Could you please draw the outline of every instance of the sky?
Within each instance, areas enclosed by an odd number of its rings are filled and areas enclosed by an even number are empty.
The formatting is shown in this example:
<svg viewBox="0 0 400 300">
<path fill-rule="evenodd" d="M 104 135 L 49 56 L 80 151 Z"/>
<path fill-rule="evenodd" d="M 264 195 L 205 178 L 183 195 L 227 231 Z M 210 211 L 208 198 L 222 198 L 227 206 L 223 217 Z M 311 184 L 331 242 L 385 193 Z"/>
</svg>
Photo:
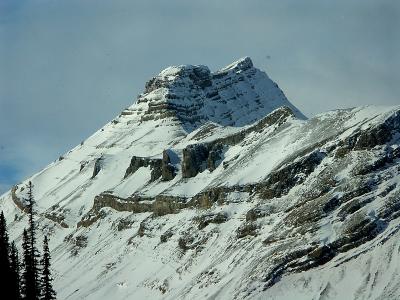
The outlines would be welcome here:
<svg viewBox="0 0 400 300">
<path fill-rule="evenodd" d="M 0 193 L 41 169 L 89 136 L 135 101 L 137 95 L 143 90 L 145 82 L 169 65 L 202 64 L 216 70 L 243 56 L 250 56 L 257 67 L 265 71 L 282 89 L 291 102 L 309 117 L 326 110 L 371 104 L 382 105 L 400 105 L 400 33 L 400 1 L 394 0 L 302 0 L 206 0 L 200 1 L 166 0 L 0 0 Z"/>
</svg>

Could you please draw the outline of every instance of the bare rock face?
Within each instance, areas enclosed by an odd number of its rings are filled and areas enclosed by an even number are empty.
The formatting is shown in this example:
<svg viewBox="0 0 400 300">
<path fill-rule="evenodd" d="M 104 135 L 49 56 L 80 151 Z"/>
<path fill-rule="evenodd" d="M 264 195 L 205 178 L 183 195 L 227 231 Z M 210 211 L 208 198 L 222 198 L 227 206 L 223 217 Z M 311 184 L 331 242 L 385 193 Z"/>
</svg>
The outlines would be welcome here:
<svg viewBox="0 0 400 300">
<path fill-rule="evenodd" d="M 170 157 L 170 151 L 164 149 L 162 159 L 151 158 L 141 157 L 135 157 L 137 156 L 132 157 L 130 164 L 126 171 L 124 178 L 125 178 L 134 173 L 141 167 L 150 167 L 151 171 L 151 181 L 153 182 L 161 177 L 163 181 L 167 181 L 172 180 L 175 176 L 175 167 L 172 165 Z"/>
<path fill-rule="evenodd" d="M 400 132 L 400 112 L 396 112 L 392 116 L 382 123 L 377 126 L 361 131 L 355 142 L 354 147 L 355 150 L 370 149 L 378 145 L 383 145 L 391 140 L 395 134 Z"/>
<path fill-rule="evenodd" d="M 91 179 L 92 177 L 92 179 L 96 177 L 97 175 L 101 170 L 102 169 L 103 157 L 99 157 L 101 158 L 96 159 L 94 166 L 94 168 L 93 173 Z"/>
<path fill-rule="evenodd" d="M 209 154 L 209 150 L 207 146 L 203 144 L 197 144 L 193 145 L 190 145 L 183 149 L 182 170 L 182 178 L 188 178 L 196 176 L 199 172 L 204 171 L 206 167 L 205 163 L 207 160 Z"/>
<path fill-rule="evenodd" d="M 326 155 L 325 153 L 315 150 L 309 154 L 302 158 L 301 158 L 294 162 L 284 166 L 271 174 L 267 180 L 264 187 L 261 188 L 264 197 L 268 198 L 279 197 L 289 192 L 291 188 L 305 180 L 306 176 L 310 174 L 321 162 Z"/>
<path fill-rule="evenodd" d="M 223 145 L 221 144 L 215 144 L 211 149 L 209 152 L 207 159 L 207 167 L 210 172 L 214 171 L 218 166 L 220 163 L 222 159 Z"/>
<path fill-rule="evenodd" d="M 163 233 L 160 237 L 160 242 L 162 243 L 166 243 L 174 234 L 174 232 L 170 229 L 167 230 L 167 231 Z"/>
<path fill-rule="evenodd" d="M 208 87 L 212 85 L 211 78 L 211 72 L 207 67 L 203 66 L 194 66 L 189 65 L 185 66 L 176 67 L 172 74 L 177 79 L 171 80 L 166 76 L 158 76 L 154 77 L 145 84 L 145 88 L 144 93 L 149 93 L 157 89 L 162 88 L 167 88 L 171 86 L 178 85 L 182 86 L 184 85 L 183 81 L 188 80 L 194 85 L 203 88 Z"/>
<path fill-rule="evenodd" d="M 215 170 L 221 162 L 222 160 L 223 145 L 219 143 L 207 143 L 203 144 L 196 144 L 190 145 L 183 149 L 182 170 L 182 177 L 185 178 L 195 177 L 199 173 L 207 169 L 211 172 Z"/>
<path fill-rule="evenodd" d="M 239 239 L 250 236 L 254 236 L 253 237 L 257 235 L 257 230 L 258 228 L 256 224 L 249 222 L 250 223 L 245 223 L 240 226 L 237 230 L 236 233 L 236 237 Z"/>
<path fill-rule="evenodd" d="M 199 224 L 198 225 L 198 229 L 200 229 L 200 230 L 212 223 L 215 224 L 220 224 L 226 222 L 228 219 L 227 215 L 224 213 L 218 213 L 214 214 L 206 214 L 199 217 L 198 220 Z"/>
<path fill-rule="evenodd" d="M 173 180 L 176 174 L 176 172 L 175 168 L 171 162 L 170 155 L 170 151 L 166 150 L 163 151 L 162 162 L 162 180 L 164 181 L 168 181 Z"/>
<path fill-rule="evenodd" d="M 275 210 L 273 207 L 267 206 L 264 206 L 260 207 L 256 207 L 249 210 L 246 214 L 246 221 L 253 222 L 251 221 L 256 221 L 257 219 L 265 217 L 275 212 Z"/>
<path fill-rule="evenodd" d="M 131 160 L 130 164 L 126 171 L 124 178 L 125 178 L 134 173 L 140 168 L 143 167 L 150 167 L 151 169 L 151 181 L 154 181 L 161 177 L 162 173 L 162 160 L 160 159 L 154 159 L 150 158 L 138 157 L 134 156 Z"/>
</svg>

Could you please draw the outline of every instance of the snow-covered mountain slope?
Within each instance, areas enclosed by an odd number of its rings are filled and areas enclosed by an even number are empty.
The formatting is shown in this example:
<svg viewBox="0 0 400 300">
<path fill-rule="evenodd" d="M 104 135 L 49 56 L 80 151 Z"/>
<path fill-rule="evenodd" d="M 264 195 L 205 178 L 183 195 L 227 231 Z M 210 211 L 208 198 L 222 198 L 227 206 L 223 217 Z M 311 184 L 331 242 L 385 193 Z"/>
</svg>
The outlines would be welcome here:
<svg viewBox="0 0 400 300">
<path fill-rule="evenodd" d="M 35 187 L 39 225 L 42 232 L 49 234 L 55 272 L 55 285 L 60 299 L 209 299 L 400 299 L 399 279 L 400 227 L 400 107 L 364 107 L 326 112 L 308 120 L 286 98 L 278 87 L 262 72 L 254 68 L 249 58 L 244 58 L 213 74 L 205 66 L 183 66 L 167 68 L 147 83 L 143 94 L 139 95 L 137 102 L 92 136 L 43 170 L 15 187 L 0 198 L 0 210 L 4 211 L 13 237 L 18 241 L 27 219 L 23 211 L 27 181 L 31 180 Z"/>
</svg>

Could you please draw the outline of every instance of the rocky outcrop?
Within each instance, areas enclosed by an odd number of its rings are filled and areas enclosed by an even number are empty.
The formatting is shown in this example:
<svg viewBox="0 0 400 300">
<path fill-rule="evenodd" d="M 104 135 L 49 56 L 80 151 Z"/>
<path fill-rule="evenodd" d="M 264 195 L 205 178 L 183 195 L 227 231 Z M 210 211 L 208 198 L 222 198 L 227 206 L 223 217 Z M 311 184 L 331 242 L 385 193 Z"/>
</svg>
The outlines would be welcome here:
<svg viewBox="0 0 400 300">
<path fill-rule="evenodd" d="M 236 230 L 236 237 L 239 239 L 249 236 L 253 236 L 253 237 L 257 235 L 258 226 L 255 224 L 251 222 L 247 222 L 243 224 Z"/>
<path fill-rule="evenodd" d="M 96 159 L 94 166 L 93 174 L 92 175 L 91 179 L 95 178 L 100 171 L 101 171 L 103 162 L 103 157 L 99 157 L 101 158 Z"/>
<path fill-rule="evenodd" d="M 261 184 L 259 189 L 261 194 L 264 198 L 269 199 L 276 197 L 280 197 L 288 193 L 292 187 L 296 185 L 301 184 L 305 179 L 321 162 L 326 155 L 325 153 L 319 150 L 315 150 L 309 154 L 304 157 L 300 157 L 292 163 L 289 163 L 274 171 L 271 174 L 267 179 L 266 182 Z"/>
<path fill-rule="evenodd" d="M 64 238 L 64 242 L 68 243 L 69 244 L 70 252 L 72 256 L 77 256 L 84 247 L 85 249 L 88 245 L 88 240 L 87 236 L 83 235 L 74 236 L 72 235 L 68 235 Z"/>
<path fill-rule="evenodd" d="M 163 151 L 162 160 L 162 180 L 164 181 L 168 181 L 173 180 L 176 174 L 176 171 L 174 166 L 171 162 L 170 154 L 171 156 L 171 154 L 169 150 L 165 150 Z"/>
<path fill-rule="evenodd" d="M 204 171 L 206 167 L 205 163 L 207 160 L 209 154 L 209 150 L 207 145 L 203 144 L 194 144 L 186 147 L 182 152 L 183 156 L 182 161 L 182 177 L 185 178 L 195 177 L 198 173 Z"/>
<path fill-rule="evenodd" d="M 224 213 L 217 213 L 215 214 L 206 214 L 198 217 L 196 220 L 199 224 L 198 225 L 198 229 L 201 230 L 206 227 L 210 224 L 212 223 L 215 224 L 220 224 L 226 222 L 228 219 L 227 215 Z"/>
<path fill-rule="evenodd" d="M 147 82 L 145 86 L 145 90 L 142 96 L 138 98 L 138 103 L 149 102 L 147 110 L 140 120 L 144 121 L 170 118 L 182 123 L 201 124 L 206 117 L 199 114 L 199 110 L 203 104 L 201 100 L 204 89 L 212 85 L 210 70 L 204 66 L 194 66 L 188 65 L 186 66 L 172 67 L 165 70 Z M 147 95 L 161 88 L 169 90 L 162 98 L 149 100 Z M 191 105 L 182 104 L 186 95 L 178 91 L 190 91 L 192 100 Z"/>
<path fill-rule="evenodd" d="M 367 150 L 372 149 L 377 146 L 382 145 L 388 144 L 400 131 L 400 111 L 396 111 L 384 121 L 374 126 L 369 127 L 365 129 L 356 131 L 351 135 L 339 143 L 340 149 L 337 154 L 338 156 L 342 156 L 352 150 Z"/>
<path fill-rule="evenodd" d="M 223 158 L 223 148 L 222 144 L 215 144 L 211 149 L 208 154 L 207 161 L 207 169 L 211 172 L 215 170 L 221 162 Z"/>
<path fill-rule="evenodd" d="M 150 167 L 151 171 L 151 182 L 152 182 L 160 178 L 164 181 L 172 180 L 176 176 L 175 171 L 176 172 L 175 168 L 171 162 L 169 150 L 164 150 L 163 152 L 162 159 L 141 157 L 133 156 L 131 160 L 130 164 L 125 173 L 124 179 L 125 178 L 136 172 L 139 168 L 144 167 Z"/>
<path fill-rule="evenodd" d="M 369 162 L 362 165 L 358 166 L 358 168 L 353 171 L 354 175 L 365 175 L 370 173 L 375 172 L 386 167 L 388 165 L 393 163 L 396 159 L 400 158 L 400 146 L 396 145 L 392 147 L 385 147 L 376 151 L 375 152 L 377 157 L 373 160 L 369 161 Z"/>
<path fill-rule="evenodd" d="M 156 180 L 162 176 L 162 161 L 161 159 L 157 159 L 142 157 L 133 156 L 131 160 L 130 164 L 125 173 L 124 179 L 125 178 L 126 178 L 130 175 L 136 172 L 139 168 L 144 167 L 150 167 L 151 171 L 151 181 L 155 181 Z"/>
<path fill-rule="evenodd" d="M 269 206 L 262 206 L 260 207 L 256 207 L 249 210 L 246 214 L 246 221 L 251 221 L 249 222 L 255 221 L 260 218 L 262 218 L 271 214 L 275 212 L 275 210 L 273 207 Z"/>
<path fill-rule="evenodd" d="M 236 187 L 217 187 L 215 188 L 201 192 L 191 198 L 188 202 L 188 206 L 191 207 L 204 208 L 208 208 L 212 207 L 215 203 L 220 205 L 220 204 L 224 203 L 225 200 L 229 192 L 234 191 Z"/>
<path fill-rule="evenodd" d="M 11 192 L 11 198 L 15 205 L 22 211 L 26 213 L 28 213 L 28 208 L 26 204 L 20 199 L 17 197 L 16 192 L 18 189 L 18 185 L 16 185 L 12 187 Z"/>
<path fill-rule="evenodd" d="M 223 148 L 222 144 L 216 143 L 205 143 L 203 144 L 193 144 L 186 147 L 182 152 L 183 156 L 182 161 L 182 177 L 185 178 L 195 177 L 197 174 L 202 172 L 207 169 L 212 172 L 216 169 L 222 160 L 223 153 Z"/>
<path fill-rule="evenodd" d="M 82 161 L 80 165 L 80 167 L 79 172 L 80 172 L 85 168 L 88 163 L 87 161 Z"/>
<path fill-rule="evenodd" d="M 144 93 L 146 94 L 160 88 L 167 88 L 173 85 L 182 85 L 184 80 L 186 79 L 194 85 L 199 87 L 203 89 L 212 85 L 211 78 L 211 72 L 207 67 L 203 66 L 198 66 L 186 65 L 188 66 L 171 67 L 168 71 L 174 68 L 172 77 L 173 76 L 172 80 L 169 76 L 163 76 L 163 72 L 158 76 L 152 78 L 145 84 L 145 88 Z M 171 74 L 169 71 L 168 74 Z"/>
<path fill-rule="evenodd" d="M 92 209 L 86 214 L 85 214 L 77 224 L 77 228 L 84 227 L 88 227 L 95 223 L 106 216 L 106 214 L 104 211 L 100 210 L 101 211 L 96 211 Z"/>
<path fill-rule="evenodd" d="M 400 132 L 400 111 L 397 111 L 391 116 L 386 120 L 378 125 L 361 131 L 358 135 L 355 141 L 354 146 L 354 150 L 371 149 L 378 145 L 383 145 L 389 142 L 395 134 Z"/>
<path fill-rule="evenodd" d="M 351 227 L 348 232 L 342 235 L 332 242 L 324 245 L 318 245 L 287 253 L 280 263 L 276 263 L 276 267 L 267 274 L 265 281 L 266 281 L 265 288 L 269 288 L 281 279 L 282 275 L 286 273 L 297 272 L 302 272 L 325 264 L 339 254 L 350 250 L 373 239 L 386 228 L 387 224 L 379 219 L 373 220 L 362 218 Z"/>
<path fill-rule="evenodd" d="M 135 222 L 128 218 L 123 218 L 118 220 L 113 223 L 113 227 L 118 231 L 121 231 L 126 230 L 131 228 L 134 223 Z"/>
<path fill-rule="evenodd" d="M 162 243 L 166 243 L 174 234 L 173 230 L 169 229 L 167 231 L 163 233 L 160 237 L 160 242 Z"/>
<path fill-rule="evenodd" d="M 62 214 L 54 212 L 49 212 L 51 213 L 46 213 L 45 216 L 48 219 L 54 222 L 59 224 L 61 227 L 65 228 L 69 228 L 68 224 L 65 221 L 65 216 Z"/>
<path fill-rule="evenodd" d="M 197 233 L 185 232 L 178 240 L 178 246 L 181 250 L 185 252 L 189 250 L 193 250 L 196 252 L 200 252 L 204 245 L 207 241 L 209 236 L 205 235 L 200 235 Z"/>
<path fill-rule="evenodd" d="M 105 192 L 95 197 L 93 207 L 78 223 L 77 227 L 87 227 L 106 215 L 102 212 L 102 208 L 108 207 L 118 211 L 128 211 L 134 213 L 152 212 L 154 216 L 162 216 L 168 214 L 173 214 L 178 212 L 187 206 L 185 198 L 163 195 L 158 195 L 153 198 L 142 197 L 138 195 L 125 199 Z"/>
</svg>

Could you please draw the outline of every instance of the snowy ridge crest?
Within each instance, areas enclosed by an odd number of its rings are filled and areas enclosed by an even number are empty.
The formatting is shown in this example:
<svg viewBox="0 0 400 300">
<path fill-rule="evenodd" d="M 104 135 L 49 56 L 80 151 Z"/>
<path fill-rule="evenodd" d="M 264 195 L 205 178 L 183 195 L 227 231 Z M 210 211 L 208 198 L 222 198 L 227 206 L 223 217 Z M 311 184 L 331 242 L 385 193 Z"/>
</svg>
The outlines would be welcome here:
<svg viewBox="0 0 400 300">
<path fill-rule="evenodd" d="M 289 102 L 278 86 L 263 72 L 253 67 L 253 63 L 249 57 L 245 57 L 213 73 L 205 66 L 182 65 L 169 67 L 165 69 L 146 83 L 144 93 L 140 95 L 135 106 L 130 108 L 135 111 L 142 111 L 142 121 L 161 119 L 168 120 L 173 123 L 181 124 L 186 131 L 192 131 L 208 121 L 220 124 L 224 126 L 242 126 L 250 124 L 262 118 L 274 110 L 282 106 L 289 106 L 298 118 L 305 118 L 303 114 Z"/>
</svg>

